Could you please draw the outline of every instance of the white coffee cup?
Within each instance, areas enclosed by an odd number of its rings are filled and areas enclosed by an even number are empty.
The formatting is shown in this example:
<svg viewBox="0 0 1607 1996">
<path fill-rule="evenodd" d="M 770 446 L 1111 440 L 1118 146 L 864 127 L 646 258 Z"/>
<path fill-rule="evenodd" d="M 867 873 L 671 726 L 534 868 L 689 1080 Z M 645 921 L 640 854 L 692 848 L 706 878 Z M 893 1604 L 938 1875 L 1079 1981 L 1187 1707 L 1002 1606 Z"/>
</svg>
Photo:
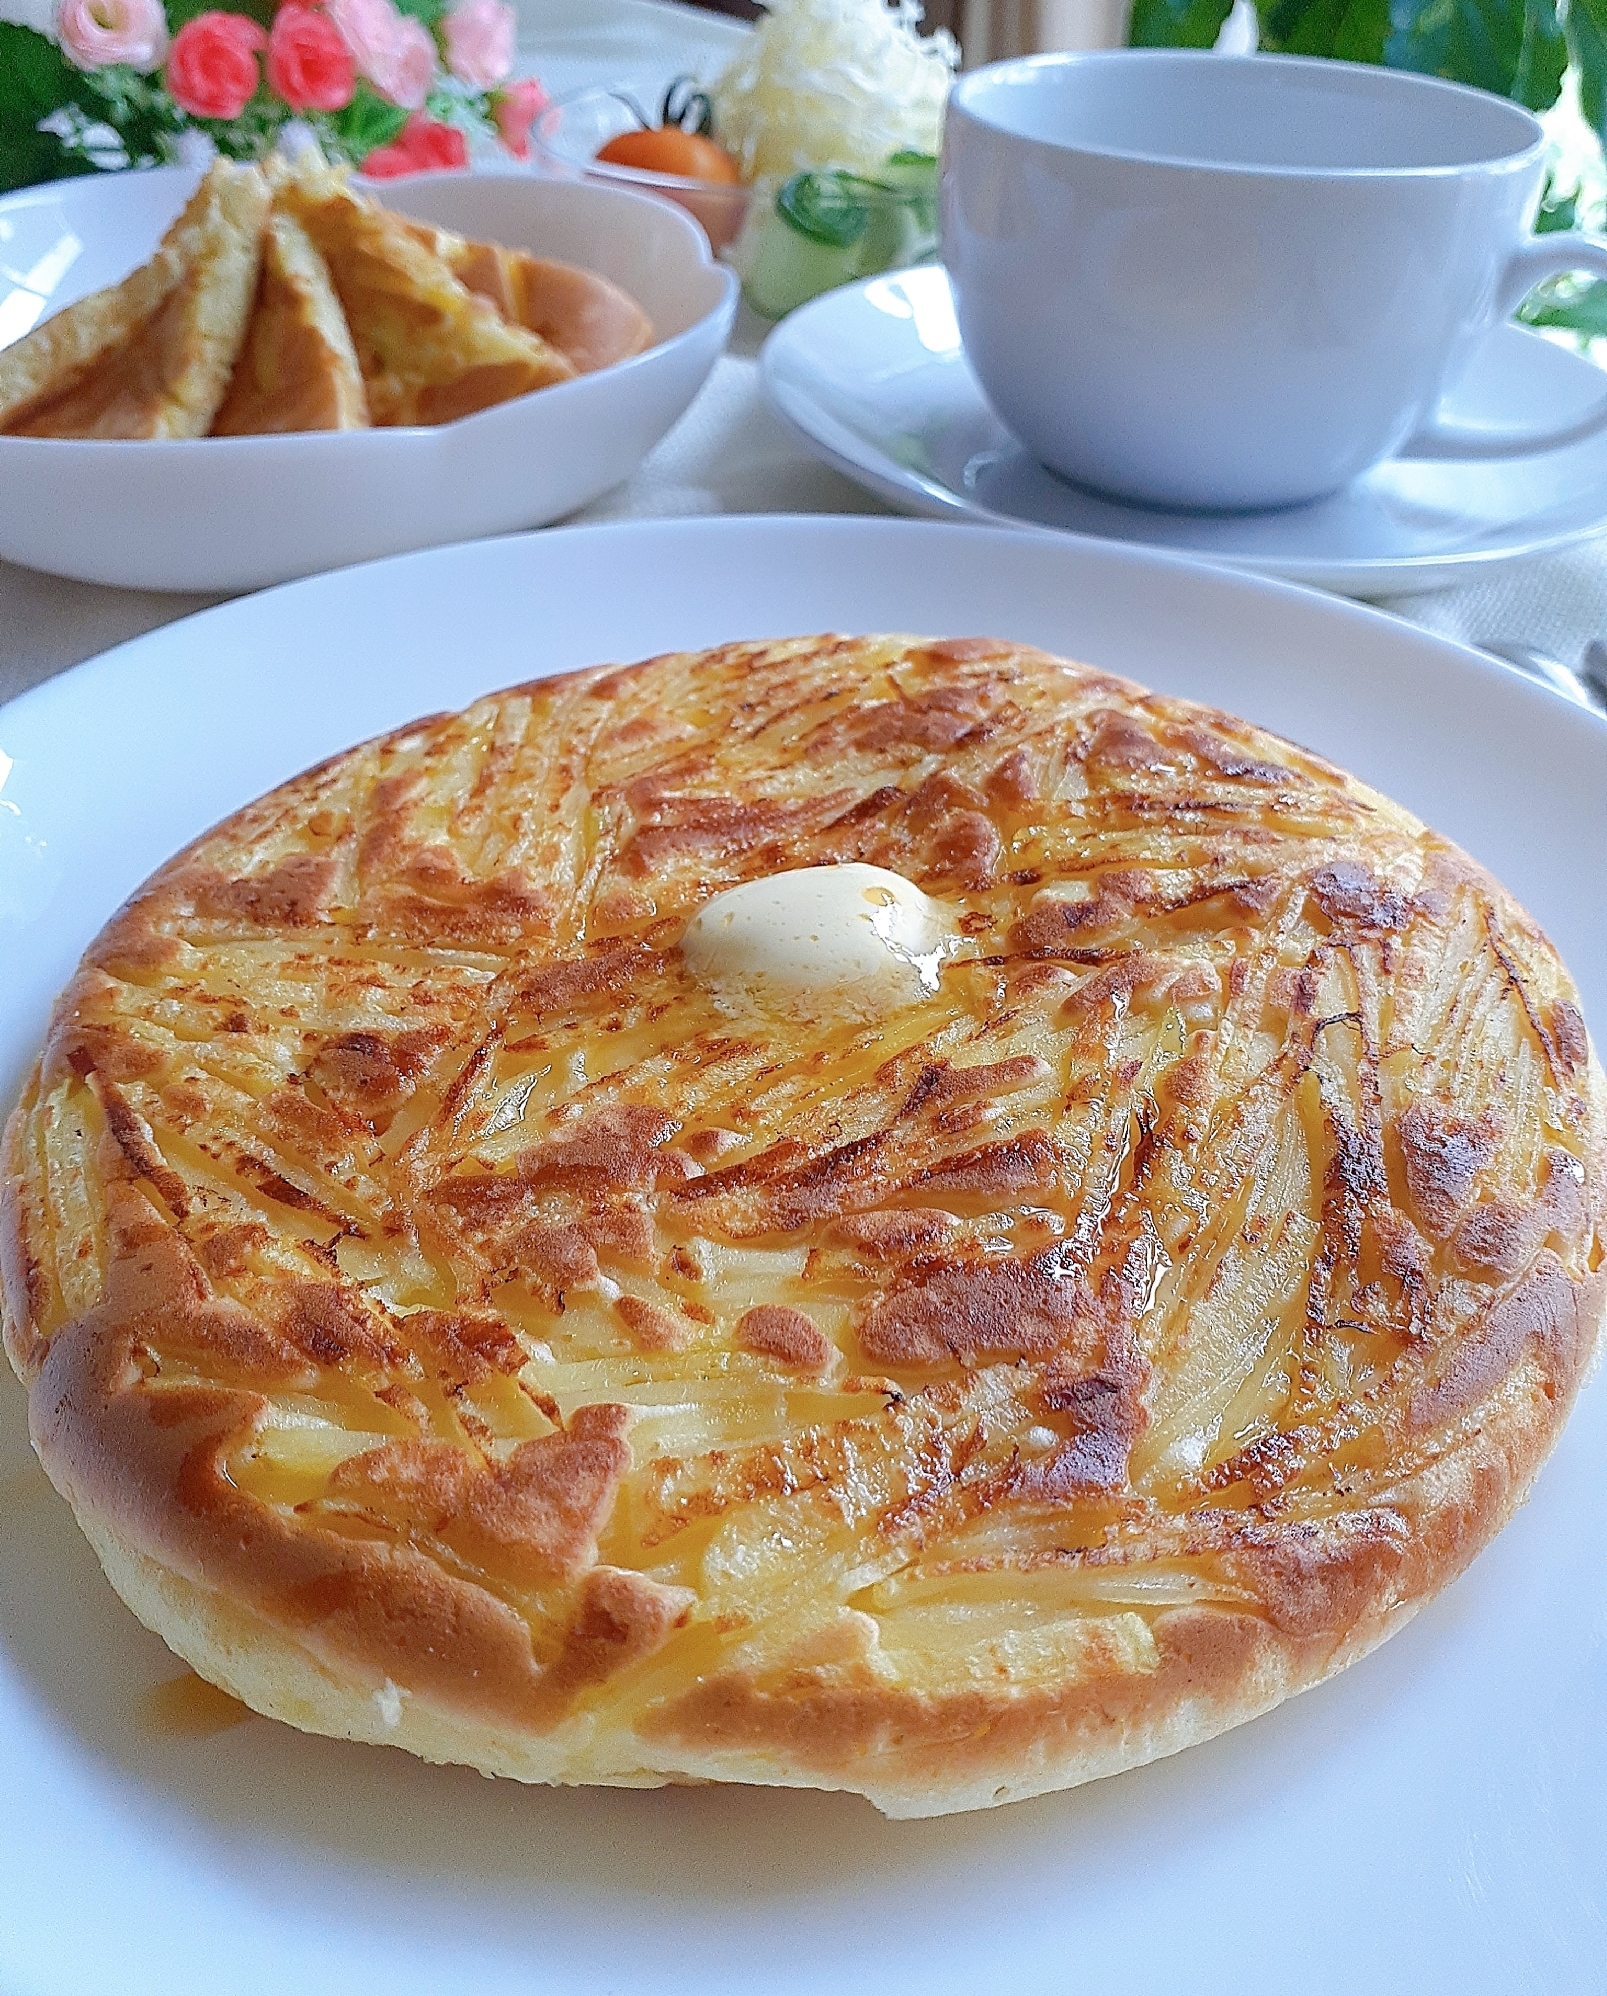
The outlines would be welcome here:
<svg viewBox="0 0 1607 1996">
<path fill-rule="evenodd" d="M 961 78 L 949 100 L 942 167 L 943 247 L 967 358 L 1001 418 L 1042 462 L 1070 480 L 1125 499 L 1169 507 L 1247 511 L 1330 495 L 1384 456 L 1494 457 L 1554 448 L 1607 426 L 1607 405 L 1552 431 L 1483 430 L 1438 421 L 1435 408 L 1484 340 L 1544 277 L 1573 270 L 1607 274 L 1607 242 L 1576 234 L 1530 235 L 1544 171 L 1543 130 L 1526 110 L 1493 95 L 1405 72 L 1309 59 L 1187 51 L 1115 50 L 1034 57 L 992 65 Z"/>
</svg>

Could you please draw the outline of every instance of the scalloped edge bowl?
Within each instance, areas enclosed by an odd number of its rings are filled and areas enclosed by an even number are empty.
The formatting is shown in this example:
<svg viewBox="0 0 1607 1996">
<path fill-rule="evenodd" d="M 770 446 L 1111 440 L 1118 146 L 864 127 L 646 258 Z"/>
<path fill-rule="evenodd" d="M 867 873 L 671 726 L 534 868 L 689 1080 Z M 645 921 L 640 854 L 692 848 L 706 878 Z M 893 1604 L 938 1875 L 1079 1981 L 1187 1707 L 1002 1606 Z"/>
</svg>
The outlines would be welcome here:
<svg viewBox="0 0 1607 1996">
<path fill-rule="evenodd" d="M 0 558 L 79 580 L 156 590 L 241 591 L 408 550 L 551 523 L 626 480 L 691 402 L 725 346 L 738 299 L 735 276 L 714 260 L 703 232 L 685 213 L 651 196 L 585 182 L 540 180 L 525 173 L 437 173 L 369 186 L 378 200 L 415 218 L 595 269 L 633 294 L 654 322 L 656 344 L 626 362 L 435 427 L 176 441 L 88 441 L 0 437 Z M 34 319 L 117 280 L 147 257 L 198 181 L 191 169 L 163 168 L 46 184 L 0 200 L 0 345 L 22 335 Z"/>
</svg>

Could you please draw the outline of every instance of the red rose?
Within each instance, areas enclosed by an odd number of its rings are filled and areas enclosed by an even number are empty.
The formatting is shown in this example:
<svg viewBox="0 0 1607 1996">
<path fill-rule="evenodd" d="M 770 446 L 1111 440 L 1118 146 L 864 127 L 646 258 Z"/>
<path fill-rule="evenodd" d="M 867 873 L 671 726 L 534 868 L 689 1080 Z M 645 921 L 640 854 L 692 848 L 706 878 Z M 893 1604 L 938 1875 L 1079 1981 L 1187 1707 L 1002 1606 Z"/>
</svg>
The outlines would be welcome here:
<svg viewBox="0 0 1607 1996">
<path fill-rule="evenodd" d="M 201 14 L 184 25 L 173 40 L 166 63 L 165 80 L 169 94 L 184 112 L 203 119 L 231 120 L 239 116 L 258 89 L 258 54 L 269 42 L 263 28 L 245 15 L 216 11 Z"/>
<path fill-rule="evenodd" d="M 408 118 L 396 140 L 369 153 L 360 165 L 362 173 L 371 178 L 391 178 L 424 171 L 467 168 L 468 152 L 466 138 L 457 128 L 432 119 L 422 112 L 415 112 Z"/>
<path fill-rule="evenodd" d="M 352 54 L 331 20 L 322 12 L 297 0 L 287 0 L 275 15 L 268 41 L 267 72 L 269 87 L 294 110 L 339 111 L 351 102 L 357 78 Z"/>
</svg>

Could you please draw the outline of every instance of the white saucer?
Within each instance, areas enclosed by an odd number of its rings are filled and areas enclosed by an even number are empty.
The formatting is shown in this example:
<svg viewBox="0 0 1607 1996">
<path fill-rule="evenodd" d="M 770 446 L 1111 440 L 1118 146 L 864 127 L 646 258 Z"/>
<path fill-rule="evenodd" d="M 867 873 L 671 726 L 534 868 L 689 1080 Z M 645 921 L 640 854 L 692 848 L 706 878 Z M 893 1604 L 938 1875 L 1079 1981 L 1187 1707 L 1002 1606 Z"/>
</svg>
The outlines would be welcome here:
<svg viewBox="0 0 1607 1996">
<path fill-rule="evenodd" d="M 1103 499 L 1062 481 L 1031 458 L 992 411 L 962 354 L 946 272 L 924 267 L 834 290 L 789 316 L 766 341 L 760 362 L 767 398 L 816 453 L 900 509 L 932 517 L 1039 526 L 1184 551 L 1228 565 L 1356 595 L 1382 595 L 1467 581 L 1494 563 L 1563 546 L 1607 528 L 1607 433 L 1559 451 L 1517 459 L 1465 463 L 1395 460 L 1375 468 L 1345 492 L 1315 505 L 1270 514 L 1212 516 L 1151 510 Z M 1502 427 L 1581 415 L 1607 391 L 1607 381 L 1594 365 L 1533 333 L 1509 326 L 1493 336 L 1445 407 L 1456 419 Z"/>
</svg>

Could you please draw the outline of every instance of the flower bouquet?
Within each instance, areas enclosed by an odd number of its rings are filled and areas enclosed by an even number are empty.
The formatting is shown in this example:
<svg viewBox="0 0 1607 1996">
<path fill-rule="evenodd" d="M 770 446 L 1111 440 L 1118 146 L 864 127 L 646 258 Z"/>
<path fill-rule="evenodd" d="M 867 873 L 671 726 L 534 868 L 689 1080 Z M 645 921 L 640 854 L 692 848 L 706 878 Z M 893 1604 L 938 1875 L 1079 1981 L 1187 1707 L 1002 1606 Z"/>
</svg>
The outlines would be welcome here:
<svg viewBox="0 0 1607 1996">
<path fill-rule="evenodd" d="M 493 138 L 516 159 L 528 157 L 530 124 L 547 99 L 535 79 L 511 80 L 516 15 L 502 0 L 244 0 L 222 9 L 173 0 L 57 0 L 54 38 L 17 24 L 0 22 L 0 191 L 71 175 L 209 157 L 214 151 L 249 160 L 271 152 L 287 131 L 375 177 L 467 165 L 470 138 Z"/>
</svg>

